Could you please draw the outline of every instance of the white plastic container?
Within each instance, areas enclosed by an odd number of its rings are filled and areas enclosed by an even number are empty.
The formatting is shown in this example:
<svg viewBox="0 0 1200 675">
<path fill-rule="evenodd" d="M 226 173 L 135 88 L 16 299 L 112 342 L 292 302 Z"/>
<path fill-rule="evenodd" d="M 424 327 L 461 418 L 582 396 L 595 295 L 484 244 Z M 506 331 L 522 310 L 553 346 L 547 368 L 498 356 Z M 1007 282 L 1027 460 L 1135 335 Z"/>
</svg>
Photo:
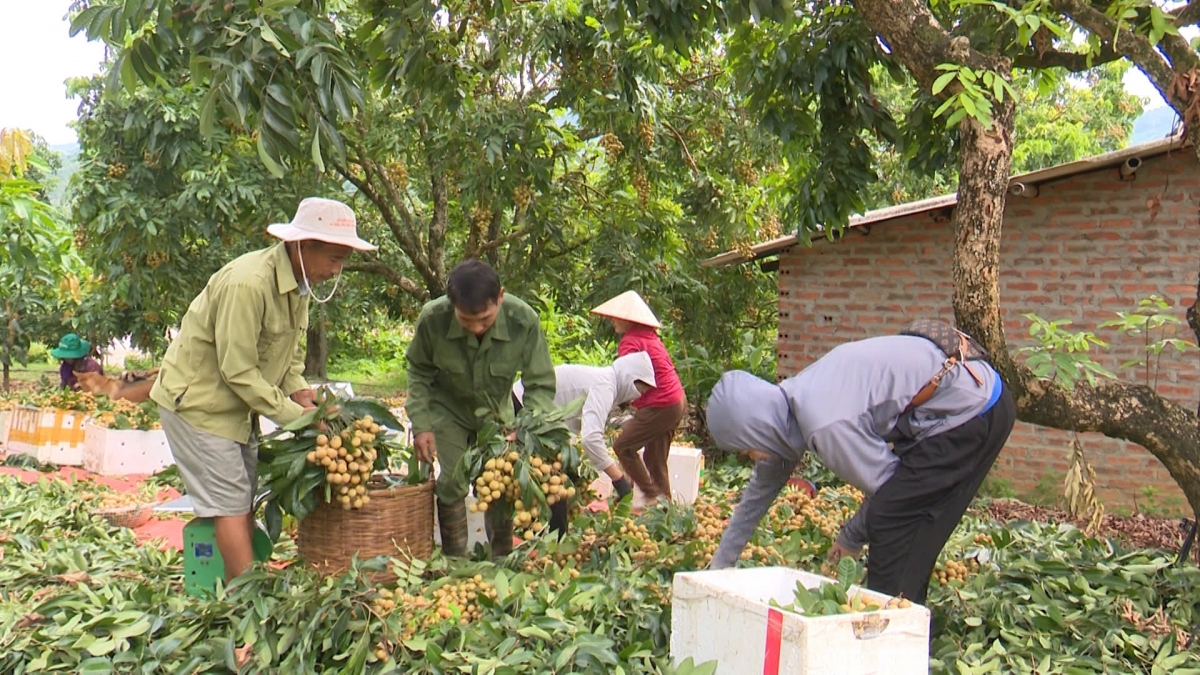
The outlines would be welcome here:
<svg viewBox="0 0 1200 675">
<path fill-rule="evenodd" d="M 85 436 L 83 465 L 86 470 L 101 475 L 138 475 L 153 474 L 175 463 L 163 430 L 118 430 L 102 427 L 89 422 L 85 427 Z"/>
<path fill-rule="evenodd" d="M 685 504 L 693 504 L 699 495 L 700 478 L 704 462 L 702 452 L 699 448 L 672 446 L 668 459 L 668 472 L 670 476 L 672 496 L 675 502 Z M 609 499 L 613 490 L 611 479 L 603 473 L 589 486 L 602 499 Z"/>
<path fill-rule="evenodd" d="M 685 504 L 693 504 L 699 493 L 700 477 L 703 466 L 703 457 L 701 449 L 692 447 L 671 446 L 668 461 L 668 469 L 674 501 Z"/>
<path fill-rule="evenodd" d="M 7 442 L 8 436 L 8 427 L 11 414 L 9 410 L 0 410 L 0 453 L 4 453 L 4 448 Z"/>
<path fill-rule="evenodd" d="M 912 675 L 928 673 L 930 612 L 922 606 L 862 613 L 809 617 L 771 607 L 769 600 L 791 605 L 798 580 L 809 589 L 834 580 L 782 566 L 679 573 L 673 577 L 670 657 L 675 665 L 690 657 L 695 664 L 717 661 L 717 675 Z M 890 598 L 861 588 L 864 595 L 882 605 Z M 851 594 L 861 591 L 858 587 L 852 587 Z"/>
<path fill-rule="evenodd" d="M 6 426 L 5 451 L 10 454 L 25 454 L 35 457 L 39 462 L 73 466 L 82 465 L 84 433 L 83 425 L 87 418 L 86 413 L 52 408 L 37 408 L 26 406 L 20 406 L 9 412 Z"/>
</svg>

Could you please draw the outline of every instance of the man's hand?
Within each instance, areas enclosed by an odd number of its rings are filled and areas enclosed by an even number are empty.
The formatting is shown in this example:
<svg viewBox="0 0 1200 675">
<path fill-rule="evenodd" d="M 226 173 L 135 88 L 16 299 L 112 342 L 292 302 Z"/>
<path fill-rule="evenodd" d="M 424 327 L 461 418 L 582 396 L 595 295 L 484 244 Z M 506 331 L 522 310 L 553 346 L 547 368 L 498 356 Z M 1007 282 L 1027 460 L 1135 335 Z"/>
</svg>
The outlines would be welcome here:
<svg viewBox="0 0 1200 675">
<path fill-rule="evenodd" d="M 861 549 L 849 549 L 844 547 L 835 541 L 828 554 L 828 561 L 835 566 L 844 557 L 849 557 L 857 559 L 861 552 Z"/>
<path fill-rule="evenodd" d="M 419 460 L 430 463 L 436 458 L 437 453 L 435 440 L 435 436 L 433 432 L 422 432 L 416 435 L 414 443 Z"/>
<path fill-rule="evenodd" d="M 313 389 L 303 389 L 295 392 L 290 395 L 291 400 L 301 405 L 306 410 L 317 408 L 315 399 L 316 393 Z"/>
</svg>

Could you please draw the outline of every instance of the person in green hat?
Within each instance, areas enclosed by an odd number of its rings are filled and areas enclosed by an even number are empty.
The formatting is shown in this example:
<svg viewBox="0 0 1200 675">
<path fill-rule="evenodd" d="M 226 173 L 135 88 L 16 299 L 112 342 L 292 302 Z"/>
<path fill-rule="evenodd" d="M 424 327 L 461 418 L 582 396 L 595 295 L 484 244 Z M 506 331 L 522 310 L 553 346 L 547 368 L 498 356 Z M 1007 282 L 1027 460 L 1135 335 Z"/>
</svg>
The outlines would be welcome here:
<svg viewBox="0 0 1200 675">
<path fill-rule="evenodd" d="M 75 390 L 79 389 L 78 374 L 88 372 L 103 374 L 103 368 L 100 362 L 91 356 L 91 343 L 75 333 L 68 333 L 61 338 L 56 348 L 51 350 L 51 355 L 61 361 L 60 370 L 61 388 Z"/>
</svg>

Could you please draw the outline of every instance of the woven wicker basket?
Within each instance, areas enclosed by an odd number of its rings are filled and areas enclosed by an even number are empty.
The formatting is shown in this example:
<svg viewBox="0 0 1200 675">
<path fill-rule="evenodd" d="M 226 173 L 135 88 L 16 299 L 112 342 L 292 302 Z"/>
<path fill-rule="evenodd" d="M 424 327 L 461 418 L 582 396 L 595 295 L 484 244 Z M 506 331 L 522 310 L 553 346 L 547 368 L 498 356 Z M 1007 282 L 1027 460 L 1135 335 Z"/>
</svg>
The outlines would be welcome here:
<svg viewBox="0 0 1200 675">
<path fill-rule="evenodd" d="M 149 521 L 152 517 L 155 504 L 140 504 L 127 506 L 95 509 L 93 513 L 104 518 L 114 527 L 124 527 L 132 529 L 139 527 Z"/>
<path fill-rule="evenodd" d="M 298 551 L 308 564 L 327 574 L 341 573 L 349 569 L 353 557 L 357 555 L 360 561 L 380 555 L 426 559 L 433 552 L 434 484 L 432 480 L 417 486 L 386 487 L 382 480 L 375 478 L 368 485 L 369 502 L 364 508 L 346 510 L 337 505 L 323 503 L 299 523 L 297 537 Z M 372 575 L 376 583 L 394 580 L 395 576 L 390 573 Z"/>
</svg>

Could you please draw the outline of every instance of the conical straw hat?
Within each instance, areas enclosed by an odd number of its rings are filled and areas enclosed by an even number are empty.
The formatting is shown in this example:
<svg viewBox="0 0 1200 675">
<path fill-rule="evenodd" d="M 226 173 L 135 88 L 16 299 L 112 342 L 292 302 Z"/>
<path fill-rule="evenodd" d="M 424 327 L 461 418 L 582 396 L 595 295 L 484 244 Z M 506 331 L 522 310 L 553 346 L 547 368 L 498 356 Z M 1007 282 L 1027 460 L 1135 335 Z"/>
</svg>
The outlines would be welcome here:
<svg viewBox="0 0 1200 675">
<path fill-rule="evenodd" d="M 636 291 L 631 290 L 616 296 L 590 311 L 598 315 L 627 321 L 660 329 L 661 325 L 650 308 Z"/>
</svg>

